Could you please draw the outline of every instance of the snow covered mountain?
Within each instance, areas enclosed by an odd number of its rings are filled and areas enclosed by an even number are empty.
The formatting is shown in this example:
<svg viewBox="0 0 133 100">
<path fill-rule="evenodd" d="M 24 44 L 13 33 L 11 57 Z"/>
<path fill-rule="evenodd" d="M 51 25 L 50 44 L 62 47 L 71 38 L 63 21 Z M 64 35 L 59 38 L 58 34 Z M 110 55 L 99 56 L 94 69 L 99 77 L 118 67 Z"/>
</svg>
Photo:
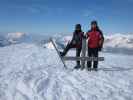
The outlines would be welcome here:
<svg viewBox="0 0 133 100">
<path fill-rule="evenodd" d="M 48 46 L 50 48 L 43 48 L 33 43 L 22 43 L 18 44 L 12 45 L 0 48 L 0 100 L 132 100 L 133 98 L 133 78 L 132 80 L 133 74 L 133 57 L 128 55 L 105 53 L 101 53 L 100 55 L 105 57 L 105 61 L 100 63 L 98 72 L 89 72 L 85 70 L 81 71 L 82 70 L 71 70 L 74 66 L 76 62 L 66 62 L 69 69 L 65 70 L 56 52 L 52 47 Z M 75 55 L 75 51 L 70 51 L 68 54 Z"/>
<path fill-rule="evenodd" d="M 5 44 L 6 43 L 5 39 L 6 41 L 5 37 L 1 35 L 0 38 L 0 47 L 3 47 Z"/>
<path fill-rule="evenodd" d="M 122 48 L 133 49 L 133 35 L 129 34 L 131 35 L 116 34 L 114 35 L 106 36 L 105 43 L 105 45 L 103 46 L 107 47 L 118 48 Z"/>
<path fill-rule="evenodd" d="M 8 46 L 13 44 L 26 43 L 34 43 L 32 42 L 39 44 L 43 43 L 41 44 L 43 44 L 47 42 L 48 42 L 49 36 L 47 35 L 40 35 L 36 34 L 38 35 L 28 33 L 16 32 L 12 33 L 6 33 L 0 36 L 0 47 Z"/>
<path fill-rule="evenodd" d="M 17 32 L 15 33 L 8 33 L 6 37 L 6 38 L 10 44 L 15 44 L 21 41 L 26 37 L 26 33 Z"/>
<path fill-rule="evenodd" d="M 26 41 L 27 35 L 26 33 L 16 32 L 14 33 L 7 33 L 3 35 L 0 36 L 0 43 L 2 47 L 5 46 L 9 45 L 14 44 L 20 43 Z"/>
<path fill-rule="evenodd" d="M 133 54 L 132 50 L 133 52 L 133 34 L 125 34 L 127 35 L 119 34 L 113 34 L 115 35 L 111 35 L 105 36 L 105 40 L 104 47 L 103 51 L 108 52 L 118 53 Z M 57 44 L 61 46 L 63 48 L 64 48 L 66 44 L 70 41 L 72 37 L 70 36 L 64 36 L 56 39 Z"/>
<path fill-rule="evenodd" d="M 133 54 L 133 35 L 131 34 L 113 34 L 115 35 L 111 35 L 105 36 L 105 40 L 104 47 L 103 51 L 108 52 L 118 53 Z M 49 42 L 49 37 L 51 36 L 45 35 L 36 35 L 24 33 L 16 32 L 18 33 L 9 33 L 4 36 L 0 36 L 0 44 L 1 48 L 3 46 L 19 43 L 25 43 L 29 42 L 32 43 L 34 42 L 38 44 L 38 45 L 42 45 L 43 47 L 47 47 L 48 45 L 50 46 L 51 44 Z M 59 46 L 59 48 L 64 48 L 66 44 L 70 41 L 72 37 L 70 36 L 66 36 L 65 34 L 65 36 L 60 34 L 56 34 L 53 36 Z"/>
<path fill-rule="evenodd" d="M 122 34 L 113 34 L 115 35 L 111 35 L 105 36 L 105 42 L 104 46 L 105 48 L 109 47 L 116 48 L 122 48 L 133 49 L 133 35 L 129 34 L 124 35 Z M 61 41 L 64 41 L 66 43 L 71 40 L 72 37 L 70 36 L 66 36 L 62 38 Z"/>
</svg>

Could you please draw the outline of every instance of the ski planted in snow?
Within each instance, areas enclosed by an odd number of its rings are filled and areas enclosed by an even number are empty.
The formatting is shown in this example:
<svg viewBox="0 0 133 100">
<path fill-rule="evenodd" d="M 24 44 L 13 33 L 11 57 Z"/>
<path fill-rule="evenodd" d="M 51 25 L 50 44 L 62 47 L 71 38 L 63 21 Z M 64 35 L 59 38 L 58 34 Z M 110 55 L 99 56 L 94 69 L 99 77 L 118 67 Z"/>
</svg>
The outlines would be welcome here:
<svg viewBox="0 0 133 100">
<path fill-rule="evenodd" d="M 80 56 L 81 60 L 81 69 L 84 69 L 85 67 L 85 61 L 84 57 L 86 56 L 86 39 L 84 37 L 82 40 L 82 44 L 81 57 Z M 82 60 L 82 58 L 83 58 L 83 59 Z"/>
<path fill-rule="evenodd" d="M 60 53 L 53 39 L 51 37 L 50 40 L 54 47 L 57 53 L 63 64 L 66 69 L 67 69 L 67 67 L 61 55 L 60 54 Z"/>
</svg>

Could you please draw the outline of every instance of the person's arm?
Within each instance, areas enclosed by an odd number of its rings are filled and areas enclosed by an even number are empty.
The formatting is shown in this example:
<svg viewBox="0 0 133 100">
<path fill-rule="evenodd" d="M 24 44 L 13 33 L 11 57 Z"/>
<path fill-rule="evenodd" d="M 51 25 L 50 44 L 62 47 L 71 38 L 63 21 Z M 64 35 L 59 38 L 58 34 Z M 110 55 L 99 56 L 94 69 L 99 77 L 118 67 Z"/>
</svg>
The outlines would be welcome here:
<svg viewBox="0 0 133 100">
<path fill-rule="evenodd" d="M 75 34 L 75 32 L 73 32 L 72 40 L 74 40 Z"/>
<path fill-rule="evenodd" d="M 86 33 L 85 35 L 83 31 L 82 34 L 82 38 L 85 38 L 86 40 Z"/>
<path fill-rule="evenodd" d="M 73 34 L 71 42 L 73 44 L 75 44 L 75 32 L 73 32 Z"/>
<path fill-rule="evenodd" d="M 104 38 L 103 33 L 100 29 L 99 33 L 100 31 L 101 38 L 104 43 Z"/>
<path fill-rule="evenodd" d="M 89 37 L 89 33 L 91 31 L 86 32 L 85 36 L 87 40 Z"/>
<path fill-rule="evenodd" d="M 103 32 L 100 30 L 99 29 L 100 34 L 100 38 L 99 47 L 99 51 L 101 51 L 103 47 L 104 39 Z"/>
</svg>

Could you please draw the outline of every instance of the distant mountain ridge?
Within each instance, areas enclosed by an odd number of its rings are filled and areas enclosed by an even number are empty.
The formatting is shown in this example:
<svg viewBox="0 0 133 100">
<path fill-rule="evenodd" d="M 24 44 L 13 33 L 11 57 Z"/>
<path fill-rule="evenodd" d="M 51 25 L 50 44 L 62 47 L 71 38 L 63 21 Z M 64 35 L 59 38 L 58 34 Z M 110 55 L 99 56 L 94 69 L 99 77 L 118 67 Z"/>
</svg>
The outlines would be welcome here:
<svg viewBox="0 0 133 100">
<path fill-rule="evenodd" d="M 50 43 L 49 42 L 49 37 L 50 39 L 51 35 L 45 35 L 41 34 L 43 35 L 34 34 L 30 34 L 18 32 L 14 33 L 8 33 L 4 35 L 1 35 L 0 38 L 0 47 L 1 47 L 9 45 L 21 43 L 26 42 L 33 42 L 46 48 L 48 47 L 48 48 L 52 47 Z M 133 34 L 114 34 L 112 35 L 106 35 L 105 38 L 104 48 L 103 51 L 108 52 L 119 53 L 117 52 L 129 54 L 133 54 Z M 59 48 L 64 48 L 69 41 L 71 40 L 72 36 L 68 35 L 59 34 L 55 34 L 51 37 L 53 37 L 59 46 Z"/>
<path fill-rule="evenodd" d="M 9 45 L 23 43 L 24 42 L 29 43 L 30 42 L 39 43 L 43 42 L 44 43 L 48 42 L 48 40 L 49 36 L 45 35 L 32 34 L 19 32 L 15 32 L 13 33 L 9 33 L 1 34 L 0 37 L 0 47 L 7 46 Z"/>
<path fill-rule="evenodd" d="M 133 54 L 133 34 L 112 34 L 114 35 L 109 35 L 105 36 L 105 39 L 103 51 L 106 52 L 120 53 Z M 71 40 L 72 36 L 68 36 L 70 35 L 66 36 L 62 36 L 61 38 L 61 35 L 59 39 L 59 37 L 55 39 L 58 45 L 60 45 L 61 48 L 64 48 L 67 43 Z M 50 42 L 49 44 L 45 45 L 45 47 L 51 47 L 50 44 L 51 46 Z"/>
</svg>

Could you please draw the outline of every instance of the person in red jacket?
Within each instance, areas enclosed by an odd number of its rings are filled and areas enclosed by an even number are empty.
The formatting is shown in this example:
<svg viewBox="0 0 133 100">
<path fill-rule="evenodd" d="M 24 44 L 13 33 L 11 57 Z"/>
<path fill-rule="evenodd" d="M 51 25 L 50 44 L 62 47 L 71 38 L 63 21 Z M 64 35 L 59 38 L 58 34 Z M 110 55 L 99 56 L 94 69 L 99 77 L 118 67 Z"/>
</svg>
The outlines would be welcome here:
<svg viewBox="0 0 133 100">
<path fill-rule="evenodd" d="M 101 51 L 101 50 L 103 46 L 104 39 L 102 31 L 99 29 L 97 21 L 92 21 L 91 24 L 91 30 L 89 30 L 86 34 L 88 41 L 88 56 L 91 57 L 98 57 L 98 52 Z M 94 61 L 93 64 L 93 68 L 96 72 L 97 71 L 98 63 L 98 61 Z M 93 61 L 88 61 L 87 64 L 88 70 L 91 70 L 92 62 Z"/>
<path fill-rule="evenodd" d="M 60 52 L 61 56 L 65 56 L 69 50 L 69 49 L 74 48 L 76 48 L 76 57 L 80 57 L 80 55 L 82 47 L 82 40 L 84 33 L 83 32 L 80 24 L 76 24 L 75 29 L 74 33 L 73 31 L 73 36 L 71 42 L 68 43 L 66 47 L 63 51 L 64 52 Z M 80 61 L 77 61 L 77 66 L 76 64 L 75 69 L 79 69 L 81 66 L 80 65 Z"/>
</svg>

